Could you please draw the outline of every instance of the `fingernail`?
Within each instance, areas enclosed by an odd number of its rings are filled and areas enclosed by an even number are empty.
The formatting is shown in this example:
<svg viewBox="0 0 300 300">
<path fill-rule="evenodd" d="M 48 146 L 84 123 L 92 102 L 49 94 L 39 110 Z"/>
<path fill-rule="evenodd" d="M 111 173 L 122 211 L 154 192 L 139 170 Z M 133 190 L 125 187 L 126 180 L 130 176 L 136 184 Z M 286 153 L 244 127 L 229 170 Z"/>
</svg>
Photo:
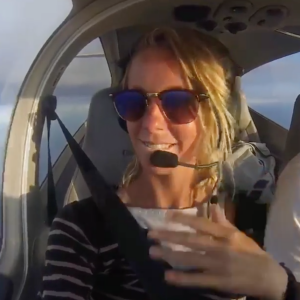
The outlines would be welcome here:
<svg viewBox="0 0 300 300">
<path fill-rule="evenodd" d="M 160 248 L 156 247 L 151 247 L 149 250 L 149 252 L 150 256 L 155 257 L 160 257 L 162 254 L 162 252 Z"/>
</svg>

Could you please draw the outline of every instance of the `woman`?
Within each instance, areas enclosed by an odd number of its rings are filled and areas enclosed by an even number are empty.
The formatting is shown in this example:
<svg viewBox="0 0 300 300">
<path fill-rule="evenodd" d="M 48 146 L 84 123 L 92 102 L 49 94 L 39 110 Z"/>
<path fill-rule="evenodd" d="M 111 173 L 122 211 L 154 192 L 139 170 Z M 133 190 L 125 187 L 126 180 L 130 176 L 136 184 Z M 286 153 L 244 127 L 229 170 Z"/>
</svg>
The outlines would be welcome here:
<svg viewBox="0 0 300 300">
<path fill-rule="evenodd" d="M 200 258 L 196 252 L 184 252 L 188 255 L 162 248 L 151 249 L 151 255 L 156 259 L 164 259 L 175 265 L 200 268 L 205 271 L 200 274 L 168 273 L 166 279 L 175 284 L 198 286 L 202 285 L 223 291 L 275 300 L 280 300 L 287 287 L 287 275 L 283 268 L 274 261 L 251 240 L 237 230 L 225 219 L 225 215 L 234 217 L 234 206 L 224 205 L 226 211 L 208 204 L 217 191 L 220 175 L 216 167 L 196 171 L 188 168 L 161 168 L 152 166 L 149 161 L 150 155 L 157 150 L 166 150 L 177 155 L 179 160 L 191 164 L 204 164 L 223 160 L 230 153 L 234 129 L 234 121 L 227 110 L 227 99 L 229 95 L 229 75 L 225 69 L 224 47 L 218 42 L 191 29 L 157 29 L 145 35 L 136 47 L 124 74 L 123 90 L 112 97 L 119 116 L 125 121 L 130 138 L 135 151 L 136 157 L 125 173 L 123 182 L 118 192 L 120 197 L 136 217 L 155 227 L 168 210 L 184 212 L 186 214 L 173 216 L 175 222 L 195 228 L 201 235 L 189 233 L 184 234 L 169 232 L 171 236 L 166 236 L 166 232 L 151 232 L 149 237 L 202 250 Z M 54 221 L 49 237 L 41 297 L 45 299 L 74 299 L 78 300 L 91 299 L 148 299 L 136 276 L 118 250 L 118 245 L 109 234 L 92 199 L 87 199 L 67 205 Z M 204 216 L 212 219 L 200 218 Z"/>
</svg>

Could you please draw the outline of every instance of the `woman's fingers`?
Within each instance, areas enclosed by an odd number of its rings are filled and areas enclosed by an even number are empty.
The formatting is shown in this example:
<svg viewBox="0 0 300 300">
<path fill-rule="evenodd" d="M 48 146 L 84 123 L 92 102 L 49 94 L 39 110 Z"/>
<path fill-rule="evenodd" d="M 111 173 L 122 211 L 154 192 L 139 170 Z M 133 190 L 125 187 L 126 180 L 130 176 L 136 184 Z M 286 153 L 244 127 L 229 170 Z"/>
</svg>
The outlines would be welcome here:
<svg viewBox="0 0 300 300">
<path fill-rule="evenodd" d="M 239 298 L 238 295 L 250 295 L 252 294 L 256 296 L 261 294 L 258 292 L 249 290 L 247 288 L 241 287 L 237 279 L 235 280 L 229 276 L 224 276 L 216 274 L 210 274 L 209 272 L 195 273 L 189 273 L 171 270 L 165 273 L 165 280 L 171 284 L 174 285 L 188 287 L 194 287 L 201 288 L 210 289 L 222 292 L 233 293 Z"/>
<path fill-rule="evenodd" d="M 279 284 L 279 287 L 271 287 L 271 293 L 270 290 L 270 284 L 264 280 L 258 271 L 257 276 L 249 278 L 249 274 L 246 273 L 244 268 L 243 273 L 224 276 L 224 274 L 212 273 L 208 271 L 193 273 L 171 270 L 166 271 L 165 276 L 165 280 L 171 284 L 176 286 L 193 287 L 209 289 L 234 294 L 239 298 L 238 295 L 250 296 L 261 299 L 276 299 L 282 295 L 284 290 Z M 286 281 L 282 286 L 286 288 Z"/>
<path fill-rule="evenodd" d="M 230 223 L 230 221 L 226 219 L 225 211 L 221 209 L 219 205 L 217 204 L 211 204 L 210 213 L 211 211 L 211 221 L 215 222 L 216 223 L 220 224 L 229 228 L 235 229 L 234 225 Z"/>
<path fill-rule="evenodd" d="M 202 270 L 218 270 L 220 264 L 217 260 L 212 257 L 206 256 L 205 253 L 185 251 L 173 251 L 170 249 L 162 247 L 151 247 L 150 252 L 151 257 L 155 259 L 163 260 L 174 266 L 184 267 Z"/>
<path fill-rule="evenodd" d="M 151 231 L 148 233 L 148 237 L 157 240 L 161 242 L 165 242 L 185 246 L 194 250 L 207 251 L 213 248 L 221 247 L 220 241 L 214 239 L 210 236 L 206 235 L 201 235 L 196 233 L 190 232 L 177 232 L 166 230 L 160 230 L 158 231 Z"/>
<path fill-rule="evenodd" d="M 216 238 L 229 238 L 232 233 L 232 232 L 236 230 L 236 228 L 232 226 L 225 226 L 221 224 L 212 221 L 205 218 L 201 218 L 196 216 L 192 216 L 180 213 L 175 212 L 177 213 L 172 212 L 174 213 L 169 213 L 167 216 L 169 221 L 171 222 L 178 223 L 188 226 L 194 229 L 198 232 L 208 235 L 210 235 Z"/>
<path fill-rule="evenodd" d="M 166 279 L 169 283 L 180 286 L 209 288 L 225 292 L 231 292 L 238 294 L 249 295 L 262 298 L 269 297 L 271 292 L 267 289 L 272 289 L 272 282 L 277 282 L 272 277 L 272 273 L 280 273 L 276 270 L 277 264 L 274 265 L 266 253 L 251 239 L 228 222 L 217 206 L 212 207 L 212 220 L 192 216 L 178 213 L 172 213 L 169 217 L 170 222 L 179 223 L 193 228 L 196 232 L 176 232 L 165 230 L 158 230 L 149 232 L 149 237 L 167 243 L 181 245 L 190 248 L 191 251 L 173 251 L 169 248 L 157 247 L 150 248 L 150 255 L 155 259 L 160 259 L 165 261 L 176 267 L 185 267 L 193 270 L 193 272 L 185 272 L 172 270 L 166 272 Z M 264 275 L 265 271 L 269 276 Z"/>
<path fill-rule="evenodd" d="M 180 286 L 191 287 L 196 287 L 213 289 L 217 290 L 226 291 L 227 286 L 225 282 L 224 281 L 224 277 L 212 274 L 206 273 L 208 272 L 196 273 L 191 273 L 183 272 L 172 270 L 165 272 L 165 277 L 166 281 L 174 285 Z"/>
<path fill-rule="evenodd" d="M 178 213 L 173 213 L 169 218 L 171 222 L 180 223 L 196 230 L 196 232 L 177 232 L 166 230 L 156 230 L 148 232 L 148 236 L 153 239 L 158 240 L 161 242 L 165 242 L 182 245 L 193 249 L 206 251 L 212 249 L 216 250 L 223 247 L 223 249 L 232 248 L 232 251 L 256 252 L 261 253 L 262 251 L 258 245 L 251 239 L 230 224 L 222 224 L 213 222 L 207 219 Z M 227 222 L 222 216 L 218 215 L 221 212 L 216 211 L 215 220 Z"/>
</svg>

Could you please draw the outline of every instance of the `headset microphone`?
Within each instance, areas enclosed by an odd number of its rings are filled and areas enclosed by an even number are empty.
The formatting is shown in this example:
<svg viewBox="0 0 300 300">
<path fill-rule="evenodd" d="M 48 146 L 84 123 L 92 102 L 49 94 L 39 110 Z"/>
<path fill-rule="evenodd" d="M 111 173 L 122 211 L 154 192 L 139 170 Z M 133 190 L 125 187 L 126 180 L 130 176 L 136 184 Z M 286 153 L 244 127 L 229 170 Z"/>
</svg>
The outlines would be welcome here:
<svg viewBox="0 0 300 300">
<path fill-rule="evenodd" d="M 195 169 L 197 170 L 209 168 L 213 167 L 219 164 L 219 162 L 215 162 L 208 164 L 198 165 L 194 165 L 186 163 L 180 162 L 178 160 L 178 156 L 175 154 L 170 152 L 158 150 L 154 152 L 153 152 L 150 157 L 150 162 L 153 166 L 157 167 L 166 168 L 174 168 L 178 166 L 181 166 Z"/>
</svg>

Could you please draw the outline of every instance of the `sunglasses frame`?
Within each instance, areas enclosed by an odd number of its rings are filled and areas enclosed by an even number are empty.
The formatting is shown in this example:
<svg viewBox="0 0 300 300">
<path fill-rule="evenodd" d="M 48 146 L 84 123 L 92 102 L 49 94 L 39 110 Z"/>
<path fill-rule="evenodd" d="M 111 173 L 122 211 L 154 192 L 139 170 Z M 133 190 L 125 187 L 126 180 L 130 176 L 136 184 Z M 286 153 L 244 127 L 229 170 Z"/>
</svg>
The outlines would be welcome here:
<svg viewBox="0 0 300 300">
<path fill-rule="evenodd" d="M 147 93 L 141 90 L 137 89 L 124 89 L 124 90 L 109 94 L 109 96 L 113 99 L 113 103 L 116 111 L 118 115 L 122 120 L 127 121 L 127 120 L 122 117 L 119 113 L 117 108 L 116 105 L 114 97 L 115 97 L 119 94 L 128 91 L 137 92 L 144 96 L 147 107 L 149 106 L 149 99 L 153 97 L 157 97 L 160 101 L 164 101 L 161 98 L 164 93 L 169 92 L 183 91 L 188 92 L 194 95 L 195 96 L 195 100 L 199 103 L 208 99 L 209 99 L 209 95 L 206 93 L 198 93 L 194 90 L 188 89 L 170 89 L 164 90 L 160 92 L 155 92 Z M 166 114 L 163 108 L 162 107 L 162 112 L 166 118 L 172 122 L 168 116 Z M 187 123 L 179 123 L 182 124 L 186 124 L 191 123 L 189 122 Z"/>
</svg>

